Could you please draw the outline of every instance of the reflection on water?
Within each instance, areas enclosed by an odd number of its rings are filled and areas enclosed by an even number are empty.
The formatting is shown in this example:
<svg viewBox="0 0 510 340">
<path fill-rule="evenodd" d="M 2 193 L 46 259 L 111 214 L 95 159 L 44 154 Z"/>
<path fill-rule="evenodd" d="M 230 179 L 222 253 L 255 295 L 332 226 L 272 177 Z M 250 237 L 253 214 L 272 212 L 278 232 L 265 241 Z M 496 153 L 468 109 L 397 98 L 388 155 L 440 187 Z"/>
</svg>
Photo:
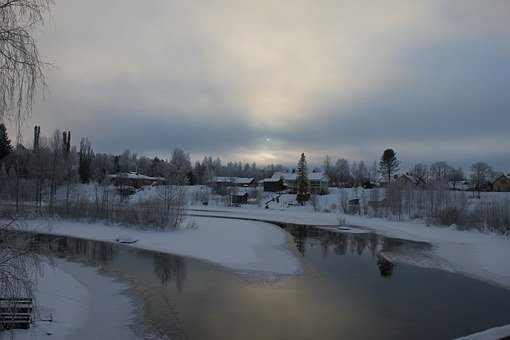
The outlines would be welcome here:
<svg viewBox="0 0 510 340">
<path fill-rule="evenodd" d="M 290 233 L 302 258 L 305 269 L 304 275 L 284 277 L 269 281 L 250 279 L 215 265 L 184 257 L 138 250 L 113 244 L 53 236 L 38 236 L 31 247 L 42 253 L 65 258 L 72 262 L 96 267 L 100 273 L 114 276 L 128 283 L 131 292 L 140 303 L 140 318 L 148 332 L 164 335 L 174 339 L 433 339 L 449 339 L 498 325 L 510 323 L 510 295 L 509 291 L 451 273 L 393 264 L 386 260 L 380 253 L 427 249 L 429 245 L 382 237 L 372 234 L 355 234 L 337 233 L 315 228 L 288 226 L 281 226 Z"/>
<path fill-rule="evenodd" d="M 381 277 L 383 277 L 388 278 L 392 276 L 393 272 L 393 263 L 392 263 L 383 257 L 379 255 L 378 257 L 377 264 Z"/>
<path fill-rule="evenodd" d="M 170 281 L 175 281 L 178 292 L 182 292 L 184 284 L 186 277 L 186 267 L 184 259 L 180 257 L 174 255 L 166 254 L 162 254 L 159 256 L 154 256 L 154 272 L 159 279 L 160 277 L 161 283 L 165 288 Z"/>
<path fill-rule="evenodd" d="M 388 238 L 373 233 L 357 234 L 331 231 L 325 229 L 292 225 L 283 224 L 279 225 L 293 236 L 296 247 L 301 254 L 306 257 L 308 249 L 320 247 L 323 259 L 333 255 L 339 256 L 352 255 L 362 256 L 367 255 L 374 259 L 381 276 L 387 278 L 392 276 L 394 264 L 389 261 L 380 254 L 406 251 L 404 252 L 416 252 L 425 250 L 430 248 L 430 244 L 419 242 L 405 241 L 400 239 Z"/>
</svg>

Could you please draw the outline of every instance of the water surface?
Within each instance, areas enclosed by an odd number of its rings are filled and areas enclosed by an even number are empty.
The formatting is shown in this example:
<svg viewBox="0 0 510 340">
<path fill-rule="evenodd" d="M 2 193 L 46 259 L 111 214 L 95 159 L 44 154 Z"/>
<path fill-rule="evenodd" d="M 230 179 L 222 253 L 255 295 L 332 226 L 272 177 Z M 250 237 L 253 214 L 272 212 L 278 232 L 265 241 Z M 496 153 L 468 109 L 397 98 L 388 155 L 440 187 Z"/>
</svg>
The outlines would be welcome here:
<svg viewBox="0 0 510 340">
<path fill-rule="evenodd" d="M 374 234 L 355 234 L 337 233 L 309 227 L 284 226 L 302 259 L 305 270 L 303 275 L 286 277 L 249 272 L 236 272 L 205 262 L 184 257 L 139 250 L 107 243 L 54 236 L 38 236 L 34 246 L 42 252 L 65 258 L 69 261 L 96 267 L 101 274 L 114 276 L 127 283 L 139 306 L 139 319 L 147 333 L 154 333 L 177 339 L 449 339 L 499 325 L 510 323 L 510 291 L 459 275 L 437 270 L 389 263 L 377 254 L 388 252 L 419 251 L 430 247 L 426 244 L 381 237 Z"/>
</svg>

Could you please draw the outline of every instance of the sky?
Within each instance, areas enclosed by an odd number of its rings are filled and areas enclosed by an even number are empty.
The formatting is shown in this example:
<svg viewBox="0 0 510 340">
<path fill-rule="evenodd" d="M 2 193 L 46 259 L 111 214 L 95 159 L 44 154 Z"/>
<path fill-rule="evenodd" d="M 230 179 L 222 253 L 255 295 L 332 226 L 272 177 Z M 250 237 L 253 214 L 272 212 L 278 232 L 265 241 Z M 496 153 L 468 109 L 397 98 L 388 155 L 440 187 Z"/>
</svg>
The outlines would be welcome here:
<svg viewBox="0 0 510 340">
<path fill-rule="evenodd" d="M 206 154 L 227 160 L 295 164 L 302 151 L 316 164 L 326 155 L 370 162 L 379 158 L 385 148 L 393 147 L 404 164 L 444 160 L 464 167 L 475 161 L 485 161 L 501 170 L 510 171 L 510 2 L 505 0 L 482 1 L 460 0 L 441 1 L 335 0 L 180 1 L 162 0 L 137 1 L 129 0 L 56 0 L 50 18 L 38 36 L 42 58 L 53 65 L 47 71 L 48 88 L 44 99 L 36 102 L 31 119 L 25 122 L 25 140 L 30 141 L 33 124 L 41 125 L 43 133 L 50 134 L 54 129 L 71 130 L 75 145 L 83 135 L 90 139 L 96 151 L 118 153 L 128 149 L 139 154 L 165 156 L 175 147 L 181 147 L 197 160 Z"/>
</svg>

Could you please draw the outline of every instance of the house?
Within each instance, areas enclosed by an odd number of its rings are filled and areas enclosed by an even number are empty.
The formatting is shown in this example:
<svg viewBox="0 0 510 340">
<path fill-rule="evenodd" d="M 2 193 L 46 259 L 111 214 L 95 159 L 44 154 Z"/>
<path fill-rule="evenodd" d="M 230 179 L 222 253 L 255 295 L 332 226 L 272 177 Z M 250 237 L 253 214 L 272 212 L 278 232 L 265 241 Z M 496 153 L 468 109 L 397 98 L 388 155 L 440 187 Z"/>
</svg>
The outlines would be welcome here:
<svg viewBox="0 0 510 340">
<path fill-rule="evenodd" d="M 410 173 L 406 173 L 404 174 L 399 176 L 395 175 L 395 179 L 394 183 L 398 184 L 399 185 L 408 186 L 408 185 L 417 187 L 421 188 L 425 188 L 426 186 L 426 182 L 422 179 L 419 177 L 408 174 Z"/>
<path fill-rule="evenodd" d="M 260 181 L 259 180 L 259 184 L 263 187 L 263 191 L 266 192 L 280 192 L 286 190 L 287 188 L 282 178 L 274 178 L 270 177 L 272 178 L 267 178 Z"/>
<path fill-rule="evenodd" d="M 288 189 L 292 193 L 296 193 L 297 189 L 296 187 L 297 177 L 297 172 L 275 172 L 271 178 L 263 180 L 264 188 L 264 192 L 267 186 L 268 189 L 273 189 L 277 188 L 281 185 L 278 181 L 282 181 L 284 189 L 282 190 Z M 324 194 L 328 193 L 329 183 L 329 178 L 322 172 L 313 172 L 308 174 L 308 178 L 310 185 L 310 192 L 314 194 Z M 275 192 L 277 190 L 267 190 Z"/>
<path fill-rule="evenodd" d="M 493 191 L 502 192 L 510 192 L 510 173 L 508 176 L 503 174 L 502 174 L 493 181 L 492 185 L 492 189 Z"/>
<path fill-rule="evenodd" d="M 467 191 L 471 189 L 472 187 L 472 185 L 470 181 L 466 180 L 462 181 L 450 181 L 449 184 L 449 190 L 456 191 Z"/>
<path fill-rule="evenodd" d="M 229 176 L 225 177 L 215 177 L 211 183 L 213 185 L 223 185 L 229 187 L 256 187 L 256 182 L 255 178 L 251 178 L 237 177 L 232 176 L 228 177 Z"/>
<path fill-rule="evenodd" d="M 241 194 L 231 194 L 230 197 L 230 201 L 232 206 L 237 206 L 243 204 L 247 204 L 248 202 L 248 193 L 245 193 Z"/>
<path fill-rule="evenodd" d="M 165 178 L 161 177 L 152 177 L 141 174 L 134 172 L 126 172 L 124 173 L 120 173 L 108 175 L 107 177 L 113 185 L 118 186 L 125 186 L 134 188 L 138 189 L 144 186 L 156 185 L 160 185 L 165 184 Z"/>
<path fill-rule="evenodd" d="M 230 191 L 236 188 L 255 188 L 257 185 L 255 178 L 250 178 L 236 177 L 233 176 L 229 177 L 215 177 L 209 184 L 217 194 L 225 194 Z"/>
</svg>

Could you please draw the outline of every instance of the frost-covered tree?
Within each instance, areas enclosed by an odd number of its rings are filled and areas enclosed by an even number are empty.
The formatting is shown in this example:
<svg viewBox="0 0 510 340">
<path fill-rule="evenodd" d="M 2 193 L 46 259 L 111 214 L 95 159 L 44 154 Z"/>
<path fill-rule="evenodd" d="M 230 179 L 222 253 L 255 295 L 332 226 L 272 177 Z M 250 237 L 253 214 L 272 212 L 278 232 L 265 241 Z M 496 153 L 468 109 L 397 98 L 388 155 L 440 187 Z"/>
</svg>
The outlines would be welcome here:
<svg viewBox="0 0 510 340">
<path fill-rule="evenodd" d="M 78 170 L 79 174 L 81 183 L 89 183 L 91 176 L 92 171 L 91 170 L 91 165 L 94 155 L 94 153 L 90 141 L 86 138 L 82 138 L 80 142 L 79 159 L 79 168 Z"/>
<path fill-rule="evenodd" d="M 190 156 L 181 149 L 177 148 L 173 150 L 170 162 L 170 171 L 167 175 L 171 183 L 180 184 L 185 183 L 189 183 L 190 178 L 187 178 L 189 173 L 192 170 Z"/>
<path fill-rule="evenodd" d="M 421 163 L 415 164 L 411 171 L 411 175 L 415 176 L 417 178 L 421 179 L 424 183 L 428 183 L 429 181 L 429 168 L 427 164 Z"/>
<path fill-rule="evenodd" d="M 296 200 L 299 204 L 303 205 L 307 201 L 308 201 L 310 196 L 309 187 L 309 183 L 307 169 L 307 165 L 306 158 L 303 152 L 300 157 L 299 161 L 297 165 L 296 190 L 297 194 L 296 196 Z"/>
<path fill-rule="evenodd" d="M 471 167 L 471 174 L 473 193 L 473 197 L 476 190 L 478 194 L 478 198 L 480 198 L 480 192 L 483 186 L 487 183 L 492 172 L 491 167 L 487 163 L 481 162 L 476 162 Z"/>
<path fill-rule="evenodd" d="M 326 155 L 323 165 L 325 175 L 328 176 L 329 179 L 332 186 L 336 186 L 337 184 L 337 173 L 336 169 L 334 165 L 332 165 L 331 159 L 329 155 Z"/>
<path fill-rule="evenodd" d="M 383 154 L 379 163 L 379 171 L 383 177 L 387 179 L 387 184 L 391 184 L 391 177 L 399 170 L 400 162 L 397 157 L 395 151 L 392 149 L 386 149 Z"/>
<path fill-rule="evenodd" d="M 456 168 L 458 169 L 453 168 L 449 176 L 449 180 L 453 182 L 455 188 L 458 182 L 460 182 L 464 181 L 465 177 L 463 168 L 461 167 Z"/>
<path fill-rule="evenodd" d="M 375 159 L 370 167 L 369 172 L 369 179 L 372 181 L 377 181 L 379 177 L 379 174 L 377 166 L 377 161 L 376 163 Z"/>
<path fill-rule="evenodd" d="M 338 159 L 336 163 L 336 168 L 338 183 L 344 186 L 349 185 L 352 180 L 351 173 L 349 165 L 349 162 L 345 159 Z"/>
<path fill-rule="evenodd" d="M 444 161 L 440 161 L 438 162 L 432 163 L 430 167 L 430 177 L 431 181 L 438 183 L 439 182 L 445 182 L 449 180 L 451 174 L 454 169 Z"/>
<path fill-rule="evenodd" d="M 363 184 L 369 177 L 369 172 L 366 166 L 364 161 L 363 160 L 359 162 L 357 166 L 357 180 L 358 184 Z"/>
</svg>

